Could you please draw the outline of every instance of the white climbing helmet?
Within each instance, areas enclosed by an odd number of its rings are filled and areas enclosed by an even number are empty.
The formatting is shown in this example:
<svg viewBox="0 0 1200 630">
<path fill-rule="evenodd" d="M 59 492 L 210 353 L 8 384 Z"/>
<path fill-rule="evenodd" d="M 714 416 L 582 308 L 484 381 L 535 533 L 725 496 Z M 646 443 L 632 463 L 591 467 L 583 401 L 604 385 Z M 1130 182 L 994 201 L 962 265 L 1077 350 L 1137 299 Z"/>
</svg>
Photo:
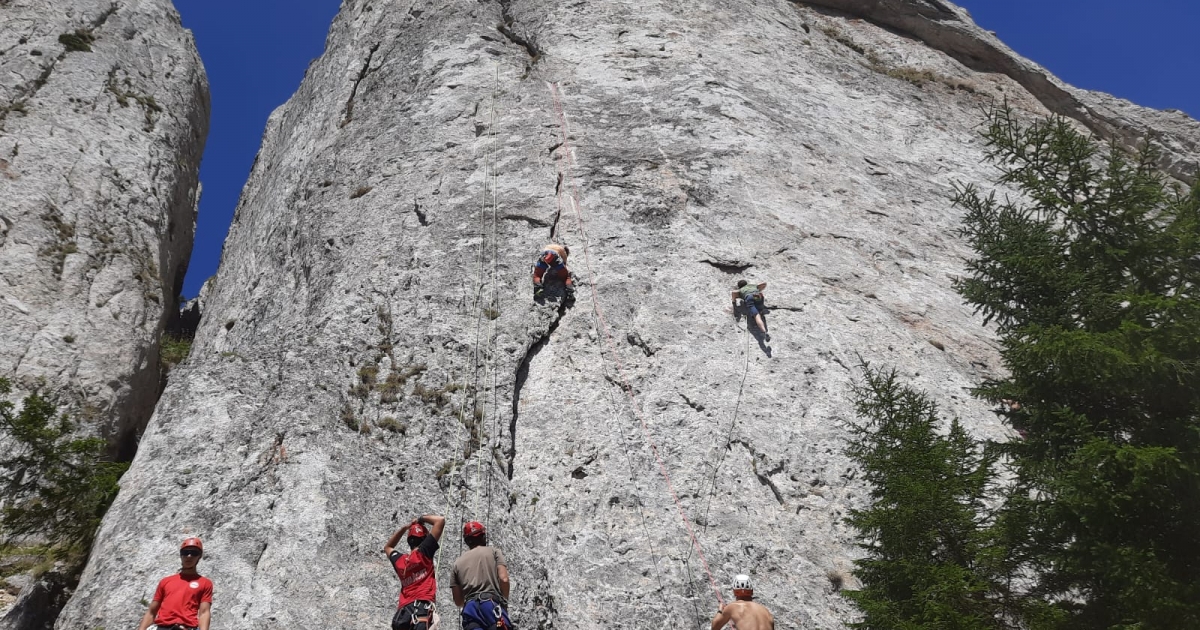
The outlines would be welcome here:
<svg viewBox="0 0 1200 630">
<path fill-rule="evenodd" d="M 751 578 L 745 574 L 740 574 L 735 577 L 733 588 L 735 591 L 740 590 L 752 591 L 753 589 Z"/>
</svg>

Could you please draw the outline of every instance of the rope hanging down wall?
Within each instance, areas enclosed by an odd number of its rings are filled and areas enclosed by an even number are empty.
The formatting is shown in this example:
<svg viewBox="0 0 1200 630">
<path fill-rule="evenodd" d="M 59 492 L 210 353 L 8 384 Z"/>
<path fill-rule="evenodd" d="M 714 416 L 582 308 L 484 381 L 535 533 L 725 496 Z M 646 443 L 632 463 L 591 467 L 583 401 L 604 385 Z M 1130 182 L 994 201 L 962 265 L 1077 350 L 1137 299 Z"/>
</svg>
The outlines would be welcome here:
<svg viewBox="0 0 1200 630">
<path fill-rule="evenodd" d="M 643 437 L 654 456 L 661 474 L 692 544 L 709 579 L 710 584 L 719 604 L 724 606 L 724 600 L 691 523 L 675 490 L 669 473 L 661 456 L 657 445 L 650 434 L 648 424 L 635 396 L 598 299 L 596 285 L 593 283 L 591 294 L 592 307 L 598 325 L 606 340 L 609 356 L 616 366 L 632 410 L 639 422 Z M 573 173 L 575 169 L 574 151 L 570 139 L 570 134 L 559 87 L 556 83 L 546 82 L 551 94 L 560 129 L 565 168 L 571 188 L 569 199 L 576 215 L 578 228 L 583 246 L 584 258 L 589 274 L 593 280 L 597 277 L 591 261 L 589 241 L 578 190 Z"/>
</svg>

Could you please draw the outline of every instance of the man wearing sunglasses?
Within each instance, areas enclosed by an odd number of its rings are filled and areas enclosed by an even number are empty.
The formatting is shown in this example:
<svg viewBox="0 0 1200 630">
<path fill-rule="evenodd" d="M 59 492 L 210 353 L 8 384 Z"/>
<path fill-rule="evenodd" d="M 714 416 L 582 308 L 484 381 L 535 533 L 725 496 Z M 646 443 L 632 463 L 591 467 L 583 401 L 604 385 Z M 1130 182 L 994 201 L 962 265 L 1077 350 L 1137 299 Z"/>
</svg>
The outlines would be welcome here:
<svg viewBox="0 0 1200 630">
<path fill-rule="evenodd" d="M 159 630 L 209 630 L 213 586 L 211 581 L 198 573 L 196 567 L 203 554 L 203 544 L 199 538 L 189 537 L 182 542 L 180 547 L 181 569 L 177 573 L 162 579 L 157 586 L 153 599 L 141 620 L 137 630 L 147 630 L 153 626 Z"/>
</svg>

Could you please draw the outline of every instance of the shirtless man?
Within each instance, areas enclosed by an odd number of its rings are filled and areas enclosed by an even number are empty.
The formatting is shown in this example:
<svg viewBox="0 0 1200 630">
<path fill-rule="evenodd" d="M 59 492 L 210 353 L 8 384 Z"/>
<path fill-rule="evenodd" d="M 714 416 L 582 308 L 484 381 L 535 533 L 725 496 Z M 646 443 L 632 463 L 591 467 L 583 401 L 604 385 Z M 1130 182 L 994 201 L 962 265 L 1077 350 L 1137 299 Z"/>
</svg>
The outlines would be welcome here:
<svg viewBox="0 0 1200 630">
<path fill-rule="evenodd" d="M 774 622 L 773 617 L 766 607 L 753 601 L 753 591 L 749 576 L 743 574 L 736 576 L 733 590 L 736 601 L 722 607 L 712 622 L 711 630 L 720 630 L 730 623 L 738 630 L 774 630 Z"/>
</svg>

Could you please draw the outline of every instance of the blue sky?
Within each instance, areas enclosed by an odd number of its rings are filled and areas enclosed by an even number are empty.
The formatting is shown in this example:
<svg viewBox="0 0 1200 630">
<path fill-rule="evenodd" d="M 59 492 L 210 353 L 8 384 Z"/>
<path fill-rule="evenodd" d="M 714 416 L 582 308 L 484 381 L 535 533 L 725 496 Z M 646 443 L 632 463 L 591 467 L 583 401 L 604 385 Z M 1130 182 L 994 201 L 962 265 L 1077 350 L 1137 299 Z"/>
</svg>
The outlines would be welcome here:
<svg viewBox="0 0 1200 630">
<path fill-rule="evenodd" d="M 174 0 L 186 27 L 193 30 L 209 78 L 212 94 L 211 128 L 200 174 L 204 186 L 193 255 L 185 282 L 184 296 L 195 296 L 204 280 L 215 273 L 227 228 L 261 139 L 268 114 L 293 94 L 310 62 L 321 54 L 329 26 L 340 5 L 340 0 Z M 1105 91 L 1149 107 L 1182 109 L 1195 117 L 1200 114 L 1200 18 L 1200 0 L 958 0 L 984 28 L 995 31 L 1006 44 L 1077 87 Z"/>
</svg>

